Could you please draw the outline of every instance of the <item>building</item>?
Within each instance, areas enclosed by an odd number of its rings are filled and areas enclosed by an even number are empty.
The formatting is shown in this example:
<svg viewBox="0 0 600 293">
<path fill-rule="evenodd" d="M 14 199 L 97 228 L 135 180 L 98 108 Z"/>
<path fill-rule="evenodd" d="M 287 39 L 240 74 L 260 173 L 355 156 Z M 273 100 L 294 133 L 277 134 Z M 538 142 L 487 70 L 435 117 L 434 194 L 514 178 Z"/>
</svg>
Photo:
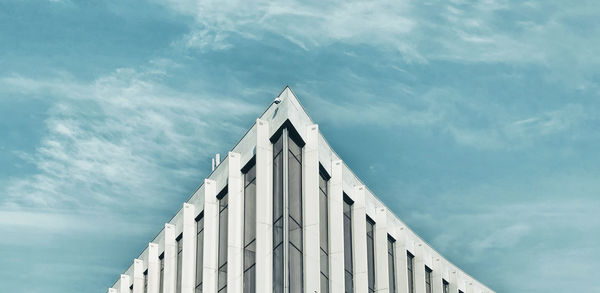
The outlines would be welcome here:
<svg viewBox="0 0 600 293">
<path fill-rule="evenodd" d="M 108 291 L 116 293 L 210 293 L 275 292 L 338 293 L 342 292 L 441 293 L 485 293 L 494 292 L 450 263 L 412 231 L 397 217 L 360 181 L 331 148 L 291 91 L 287 86 L 239 142 L 217 166 L 204 182 Z"/>
</svg>

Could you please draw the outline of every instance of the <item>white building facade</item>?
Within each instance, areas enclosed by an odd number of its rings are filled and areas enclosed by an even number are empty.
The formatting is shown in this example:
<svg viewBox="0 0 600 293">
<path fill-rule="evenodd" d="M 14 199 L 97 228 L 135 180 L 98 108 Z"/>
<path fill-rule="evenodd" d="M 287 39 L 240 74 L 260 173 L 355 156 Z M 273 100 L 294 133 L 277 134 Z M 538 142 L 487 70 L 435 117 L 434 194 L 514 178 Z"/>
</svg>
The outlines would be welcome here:
<svg viewBox="0 0 600 293">
<path fill-rule="evenodd" d="M 236 293 L 265 292 L 288 293 L 372 293 L 490 293 L 494 292 L 450 263 L 412 231 L 379 200 L 353 173 L 332 149 L 319 131 L 318 125 L 311 120 L 287 86 L 283 91 L 196 191 L 107 292 L 112 293 Z"/>
</svg>

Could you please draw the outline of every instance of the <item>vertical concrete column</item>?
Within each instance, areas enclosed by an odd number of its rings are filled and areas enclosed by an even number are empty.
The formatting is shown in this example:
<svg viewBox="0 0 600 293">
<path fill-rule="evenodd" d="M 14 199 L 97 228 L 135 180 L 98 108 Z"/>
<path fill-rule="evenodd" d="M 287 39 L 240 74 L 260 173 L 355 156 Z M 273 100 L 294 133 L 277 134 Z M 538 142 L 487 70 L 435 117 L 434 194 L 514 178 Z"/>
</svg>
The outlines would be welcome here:
<svg viewBox="0 0 600 293">
<path fill-rule="evenodd" d="M 176 284 L 177 256 L 177 252 L 176 233 L 176 229 L 174 225 L 166 223 L 164 230 L 164 274 L 163 289 L 163 293 L 176 293 Z"/>
<path fill-rule="evenodd" d="M 434 256 L 432 262 L 432 267 L 431 269 L 433 270 L 432 275 L 432 292 L 435 293 L 443 293 L 443 286 L 442 281 L 443 277 L 443 267 L 441 261 L 440 256 Z"/>
<path fill-rule="evenodd" d="M 303 161 L 303 188 L 304 194 L 303 198 L 304 240 L 304 287 L 306 292 L 320 292 L 320 224 L 319 213 L 320 209 L 319 174 L 318 139 L 318 125 L 314 124 L 306 127 L 306 145 L 304 146 Z"/>
<path fill-rule="evenodd" d="M 329 262 L 329 271 L 330 293 L 345 293 L 344 253 L 343 200 L 342 169 L 343 164 L 341 160 L 333 160 L 331 170 L 331 177 L 329 181 L 329 190 L 328 194 L 329 206 Z"/>
<path fill-rule="evenodd" d="M 154 243 L 149 243 L 148 248 L 148 293 L 159 293 L 160 279 L 160 270 L 159 255 L 158 248 L 159 250 L 158 244 Z"/>
<path fill-rule="evenodd" d="M 118 293 L 117 289 L 111 288 L 109 288 L 107 292 L 108 293 Z"/>
<path fill-rule="evenodd" d="M 120 277 L 119 288 L 119 293 L 129 293 L 130 281 L 130 277 L 127 275 L 122 274 Z"/>
<path fill-rule="evenodd" d="M 216 188 L 216 182 L 209 179 L 205 179 L 204 186 L 205 195 L 204 198 L 204 239 L 203 262 L 203 292 L 217 292 L 217 287 L 218 253 L 218 201 L 216 197 L 217 193 Z"/>
<path fill-rule="evenodd" d="M 270 133 L 269 122 L 257 118 L 256 125 L 257 129 L 256 156 L 256 225 L 256 292 L 272 292 L 273 288 L 272 280 L 273 276 L 273 206 L 273 152 L 272 145 L 269 139 Z"/>
<path fill-rule="evenodd" d="M 354 253 L 353 257 L 354 263 L 354 282 L 355 292 L 368 292 L 368 270 L 367 251 L 366 228 L 365 193 L 366 189 L 364 185 L 353 187 L 354 201 L 352 213 L 353 229 L 353 243 Z"/>
<path fill-rule="evenodd" d="M 182 222 L 183 226 L 183 237 L 182 239 L 183 243 L 181 276 L 177 276 L 181 279 L 181 292 L 176 293 L 194 293 L 195 285 L 195 273 L 196 265 L 195 267 L 196 255 L 196 236 L 197 238 L 195 219 L 195 206 L 188 203 L 184 203 L 182 208 L 183 218 Z"/>
<path fill-rule="evenodd" d="M 243 179 L 241 169 L 241 157 L 239 153 L 229 152 L 228 157 L 228 245 L 227 280 L 227 292 L 234 293 L 242 293 L 243 285 L 243 236 L 244 218 Z"/>
<path fill-rule="evenodd" d="M 388 239 L 387 216 L 388 210 L 384 207 L 379 207 L 376 209 L 375 222 L 374 240 L 375 244 L 375 259 L 376 281 L 376 292 L 380 293 L 389 292 L 389 283 L 388 260 Z"/>
<path fill-rule="evenodd" d="M 466 282 L 466 292 L 464 293 L 477 293 L 476 289 L 473 283 L 473 280 L 469 279 L 467 279 Z"/>
<path fill-rule="evenodd" d="M 449 291 L 452 292 L 458 292 L 459 288 L 458 283 L 457 272 L 456 268 L 450 268 L 449 271 L 449 279 L 447 280 L 449 283 Z"/>
<path fill-rule="evenodd" d="M 143 261 L 139 259 L 134 259 L 133 268 L 133 293 L 144 293 L 144 277 L 143 273 L 144 273 Z"/>
<path fill-rule="evenodd" d="M 408 278 L 407 255 L 407 245 L 406 238 L 405 227 L 401 226 L 396 226 L 398 227 L 394 227 L 395 233 L 397 237 L 396 240 L 395 250 L 396 264 L 396 277 L 397 293 L 409 293 L 408 286 Z"/>
<path fill-rule="evenodd" d="M 424 250 L 423 243 L 418 243 L 415 248 L 416 255 L 415 255 L 413 268 L 414 272 L 414 287 L 416 293 L 426 293 L 425 272 L 425 267 Z"/>
</svg>

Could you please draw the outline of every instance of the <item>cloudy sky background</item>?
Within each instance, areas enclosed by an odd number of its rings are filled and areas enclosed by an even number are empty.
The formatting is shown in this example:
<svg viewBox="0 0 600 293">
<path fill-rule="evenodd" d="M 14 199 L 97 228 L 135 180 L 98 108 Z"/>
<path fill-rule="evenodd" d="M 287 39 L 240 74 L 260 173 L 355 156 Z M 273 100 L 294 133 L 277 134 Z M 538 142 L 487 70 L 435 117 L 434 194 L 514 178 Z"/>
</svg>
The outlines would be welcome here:
<svg viewBox="0 0 600 293">
<path fill-rule="evenodd" d="M 331 144 L 362 180 L 417 233 L 458 266 L 498 292 L 600 292 L 600 215 L 600 84 L 600 26 L 598 1 L 407 1 L 312 1 L 271 3 L 260 1 L 37 1 L 9 0 L 0 2 L 0 243 L 2 292 L 105 292 L 210 172 L 210 156 L 230 150 L 284 86 L 289 84 Z"/>
</svg>

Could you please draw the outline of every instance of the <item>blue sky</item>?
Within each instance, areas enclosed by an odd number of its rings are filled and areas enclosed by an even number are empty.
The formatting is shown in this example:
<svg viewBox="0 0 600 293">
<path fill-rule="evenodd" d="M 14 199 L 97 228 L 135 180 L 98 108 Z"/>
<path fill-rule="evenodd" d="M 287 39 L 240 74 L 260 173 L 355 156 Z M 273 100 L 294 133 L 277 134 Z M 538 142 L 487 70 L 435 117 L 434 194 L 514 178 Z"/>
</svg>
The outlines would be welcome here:
<svg viewBox="0 0 600 293">
<path fill-rule="evenodd" d="M 259 1 L 41 1 L 8 0 L 0 2 L 0 236 L 0 278 L 4 292 L 105 292 L 210 172 L 210 158 L 215 152 L 227 153 L 286 84 L 290 85 L 329 142 L 361 179 L 404 221 L 443 255 L 497 292 L 600 292 L 600 279 L 594 273 L 600 271 L 600 117 L 600 54 L 600 1 L 407 1 L 298 1 L 271 3 Z"/>
</svg>

